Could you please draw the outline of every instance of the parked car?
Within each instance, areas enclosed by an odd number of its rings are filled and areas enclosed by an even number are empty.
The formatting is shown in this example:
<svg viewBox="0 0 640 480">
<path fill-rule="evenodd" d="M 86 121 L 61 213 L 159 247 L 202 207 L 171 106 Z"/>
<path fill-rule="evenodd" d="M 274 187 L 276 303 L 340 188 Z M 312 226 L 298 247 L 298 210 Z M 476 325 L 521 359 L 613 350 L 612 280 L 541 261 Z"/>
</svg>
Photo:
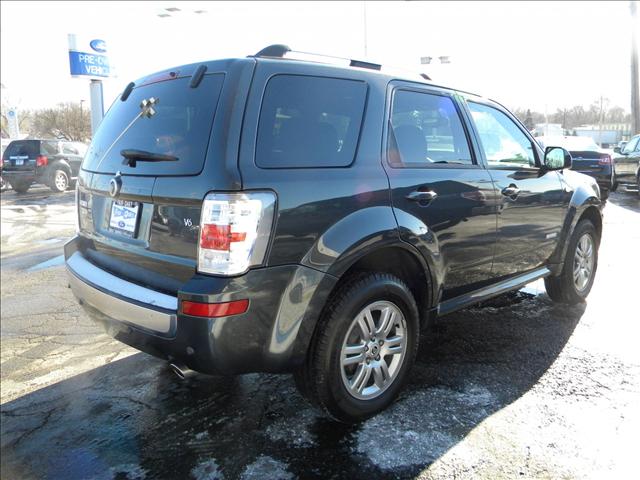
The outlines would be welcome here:
<svg viewBox="0 0 640 480">
<path fill-rule="evenodd" d="M 12 141 L 7 147 L 2 158 L 2 170 L 4 180 L 9 183 L 16 192 L 23 193 L 27 191 L 33 183 L 39 183 L 47 185 L 55 192 L 62 192 L 68 189 L 72 183 L 76 180 L 81 163 L 87 147 L 84 143 L 53 140 L 29 139 Z"/>
<path fill-rule="evenodd" d="M 588 175 L 595 178 L 600 188 L 601 196 L 603 200 L 607 199 L 610 191 L 614 191 L 616 187 L 613 171 L 612 158 L 611 152 L 605 149 L 600 148 L 591 137 L 567 136 L 546 136 L 536 138 L 545 147 L 554 146 L 564 148 L 570 152 L 572 156 L 572 170 Z"/>
<path fill-rule="evenodd" d="M 638 193 L 640 196 L 640 133 L 631 138 L 627 144 L 621 149 L 615 148 L 617 154 L 614 158 L 615 177 L 618 184 L 633 185 L 638 189 Z"/>
<path fill-rule="evenodd" d="M 600 195 L 595 179 L 570 171 L 571 155 L 561 147 L 542 150 L 527 130 L 506 108 L 486 98 L 433 84 L 420 76 L 397 76 L 378 65 L 352 60 L 348 66 L 296 60 L 285 46 L 272 46 L 251 57 L 185 65 L 131 82 L 103 120 L 86 155 L 77 181 L 79 234 L 64 246 L 70 287 L 82 306 L 118 340 L 167 361 L 182 378 L 192 370 L 212 374 L 238 374 L 250 372 L 293 372 L 300 391 L 333 418 L 350 423 L 378 413 L 392 402 L 408 377 L 418 349 L 420 327 L 432 319 L 544 278 L 549 296 L 558 302 L 582 303 L 594 282 L 602 224 Z"/>
</svg>

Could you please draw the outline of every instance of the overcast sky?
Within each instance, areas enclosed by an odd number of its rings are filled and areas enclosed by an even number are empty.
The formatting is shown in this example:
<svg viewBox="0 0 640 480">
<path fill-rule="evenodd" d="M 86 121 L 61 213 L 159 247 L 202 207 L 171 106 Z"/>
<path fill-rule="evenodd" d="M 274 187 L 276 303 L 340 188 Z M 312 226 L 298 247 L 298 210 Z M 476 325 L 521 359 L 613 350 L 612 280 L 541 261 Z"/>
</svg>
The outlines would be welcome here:
<svg viewBox="0 0 640 480">
<path fill-rule="evenodd" d="M 541 111 L 581 104 L 589 105 L 602 95 L 629 111 L 631 22 L 628 1 L 588 2 L 288 2 L 13 2 L 1 1 L 1 75 L 3 99 L 23 108 L 36 108 L 70 100 L 88 99 L 88 79 L 73 79 L 69 76 L 67 33 L 85 34 L 106 40 L 119 77 L 105 81 L 105 108 L 129 81 L 157 70 L 198 61 L 252 54 L 272 43 L 286 43 L 294 49 L 357 58 L 365 57 L 365 11 L 367 59 L 429 74 L 434 80 L 494 98 L 512 108 L 529 108 Z M 451 64 L 420 65 L 420 56 L 435 56 L 450 55 Z M 157 16 L 164 8 L 175 6 L 182 10 L 165 19 Z M 197 15 L 193 10 L 206 10 Z"/>
</svg>

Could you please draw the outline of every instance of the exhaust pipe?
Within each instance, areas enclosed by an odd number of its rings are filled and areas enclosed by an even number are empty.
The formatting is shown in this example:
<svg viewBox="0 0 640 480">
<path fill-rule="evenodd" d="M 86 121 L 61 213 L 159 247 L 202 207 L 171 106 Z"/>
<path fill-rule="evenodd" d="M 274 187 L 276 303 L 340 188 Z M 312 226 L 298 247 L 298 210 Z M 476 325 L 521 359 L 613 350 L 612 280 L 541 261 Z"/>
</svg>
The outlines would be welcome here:
<svg viewBox="0 0 640 480">
<path fill-rule="evenodd" d="M 190 369 L 183 364 L 177 363 L 170 363 L 169 366 L 170 370 L 178 376 L 182 381 L 196 374 L 196 372 Z"/>
</svg>

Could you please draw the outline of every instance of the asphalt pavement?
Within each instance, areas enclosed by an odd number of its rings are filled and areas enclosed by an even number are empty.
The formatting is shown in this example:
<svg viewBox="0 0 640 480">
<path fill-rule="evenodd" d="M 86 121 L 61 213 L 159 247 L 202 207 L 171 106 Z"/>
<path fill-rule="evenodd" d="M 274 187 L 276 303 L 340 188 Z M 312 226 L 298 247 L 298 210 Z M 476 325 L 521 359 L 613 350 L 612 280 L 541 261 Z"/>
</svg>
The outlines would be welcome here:
<svg viewBox="0 0 640 480">
<path fill-rule="evenodd" d="M 406 389 L 390 409 L 358 426 L 346 426 L 328 421 L 305 403 L 288 375 L 253 374 L 236 377 L 195 376 L 183 382 L 170 372 L 165 363 L 112 340 L 82 312 L 68 288 L 60 255 L 63 243 L 74 233 L 73 191 L 58 195 L 38 186 L 25 195 L 2 192 L 1 313 L 1 478 L 6 479 L 63 479 L 363 478 L 637 478 L 636 456 L 640 426 L 640 312 L 638 274 L 640 270 L 640 202 L 634 193 L 614 192 L 604 210 L 605 222 L 596 282 L 587 303 L 572 308 L 551 303 L 541 281 L 487 303 L 443 317 L 433 329 L 422 336 L 420 352 Z"/>
</svg>

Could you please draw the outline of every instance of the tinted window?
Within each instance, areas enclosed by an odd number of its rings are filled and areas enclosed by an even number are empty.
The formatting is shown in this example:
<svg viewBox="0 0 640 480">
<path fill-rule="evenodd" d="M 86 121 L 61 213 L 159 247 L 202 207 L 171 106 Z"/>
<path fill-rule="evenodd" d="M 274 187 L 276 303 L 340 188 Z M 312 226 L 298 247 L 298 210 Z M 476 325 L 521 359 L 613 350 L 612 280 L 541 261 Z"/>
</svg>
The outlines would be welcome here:
<svg viewBox="0 0 640 480">
<path fill-rule="evenodd" d="M 393 167 L 425 167 L 440 164 L 469 164 L 473 163 L 465 133 L 459 116 L 451 98 L 444 96 L 401 90 L 396 92 L 394 96 L 390 129 L 389 134 L 389 161 Z"/>
<path fill-rule="evenodd" d="M 63 144 L 62 151 L 63 154 L 67 154 L 78 155 L 79 153 L 76 147 L 70 144 Z"/>
<path fill-rule="evenodd" d="M 223 74 L 205 75 L 198 88 L 189 88 L 190 78 L 181 78 L 152 84 L 135 88 L 126 101 L 116 100 L 102 122 L 88 150 L 83 162 L 83 169 L 103 173 L 114 173 L 120 169 L 123 174 L 156 175 L 195 175 L 201 171 L 204 163 L 215 112 L 224 78 Z M 173 162 L 139 162 L 135 168 L 123 164 L 123 158 L 119 153 L 124 149 L 144 150 L 154 153 L 176 156 L 180 160 Z M 117 138 L 141 112 L 141 101 L 152 97 L 160 100 L 153 107 L 156 112 L 151 118 L 144 117 L 138 118 L 122 137 Z"/>
<path fill-rule="evenodd" d="M 40 153 L 40 142 L 37 140 L 23 140 L 19 141 L 14 141 L 9 144 L 6 149 L 4 154 L 4 158 L 9 158 L 15 156 L 27 156 L 31 158 L 36 158 Z"/>
<path fill-rule="evenodd" d="M 629 153 L 633 152 L 636 148 L 637 145 L 640 144 L 640 137 L 633 137 L 625 146 L 622 151 L 624 153 Z"/>
<path fill-rule="evenodd" d="M 347 166 L 353 162 L 362 121 L 366 95 L 366 84 L 360 81 L 304 76 L 279 75 L 270 79 L 267 85 L 260 115 L 256 153 L 256 165 L 265 168 L 329 167 Z"/>
<path fill-rule="evenodd" d="M 56 141 L 42 141 L 40 147 L 41 153 L 47 155 L 57 155 L 59 152 L 59 143 Z"/>
<path fill-rule="evenodd" d="M 469 107 L 477 130 L 480 137 L 482 147 L 488 162 L 489 166 L 518 168 L 527 167 L 536 167 L 536 161 L 532 142 L 509 117 L 497 109 L 484 105 L 468 102 Z"/>
</svg>

